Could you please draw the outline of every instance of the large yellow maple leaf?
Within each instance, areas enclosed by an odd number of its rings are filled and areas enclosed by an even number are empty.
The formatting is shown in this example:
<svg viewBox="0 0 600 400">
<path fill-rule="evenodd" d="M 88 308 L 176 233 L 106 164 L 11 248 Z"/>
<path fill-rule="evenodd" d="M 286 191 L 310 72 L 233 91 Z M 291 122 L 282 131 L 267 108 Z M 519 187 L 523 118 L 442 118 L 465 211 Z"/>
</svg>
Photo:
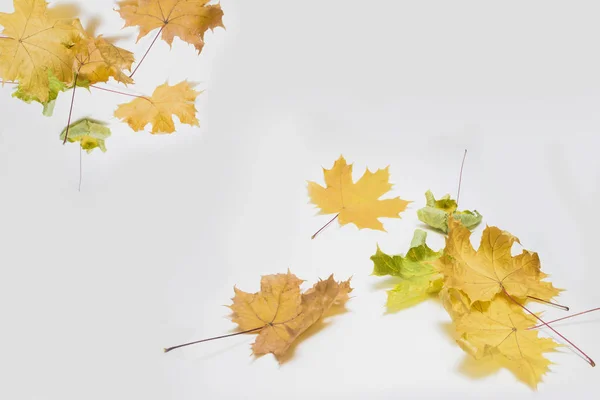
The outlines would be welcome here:
<svg viewBox="0 0 600 400">
<path fill-rule="evenodd" d="M 253 354 L 258 355 L 272 353 L 278 358 L 282 357 L 293 342 L 305 331 L 316 322 L 335 304 L 342 305 L 348 300 L 351 290 L 349 281 L 337 282 L 333 279 L 333 275 L 326 280 L 319 281 L 310 289 L 301 294 L 300 286 L 303 281 L 288 271 L 288 274 L 278 274 L 263 276 L 261 280 L 261 291 L 253 294 L 244 292 L 236 288 L 233 303 L 230 307 L 232 311 L 232 321 L 238 324 L 240 330 L 245 331 L 255 330 L 259 334 L 252 346 Z"/>
<path fill-rule="evenodd" d="M 181 123 L 194 126 L 198 126 L 199 122 L 196 116 L 196 109 L 194 103 L 197 97 L 200 92 L 194 90 L 186 80 L 171 87 L 166 83 L 157 87 L 151 97 L 141 97 L 136 99 L 129 103 L 119 105 L 114 114 L 116 117 L 127 122 L 134 131 L 138 131 L 143 130 L 146 125 L 152 123 L 152 129 L 151 133 L 155 134 L 160 133 L 171 133 L 175 131 L 175 127 L 172 115 L 176 115 Z"/>
<path fill-rule="evenodd" d="M 534 326 L 538 323 L 537 319 L 529 314 L 525 314 L 522 309 L 504 296 L 497 296 L 493 301 L 474 304 L 470 312 L 459 318 L 455 325 L 458 344 L 468 353 L 477 359 L 491 358 L 499 364 L 513 372 L 518 379 L 535 388 L 549 368 L 551 362 L 544 357 L 544 353 L 554 351 L 559 345 L 551 339 L 538 337 L 538 331 L 527 329 Z"/>
<path fill-rule="evenodd" d="M 443 256 L 434 263 L 445 276 L 444 287 L 461 290 L 468 296 L 471 302 L 492 300 L 497 294 L 505 291 L 513 297 L 524 298 L 531 296 L 547 301 L 561 292 L 550 283 L 542 280 L 548 276 L 540 270 L 540 261 L 537 253 L 523 250 L 521 254 L 513 257 L 511 251 L 513 244 L 520 241 L 515 236 L 496 227 L 486 227 L 482 235 L 479 248 L 476 252 L 470 242 L 471 232 L 465 227 L 453 218 L 448 218 L 449 233 L 446 239 L 446 245 Z"/>
<path fill-rule="evenodd" d="M 118 11 L 125 22 L 125 27 L 132 26 L 139 26 L 140 30 L 137 41 L 155 29 L 161 28 L 162 39 L 171 45 L 175 36 L 186 42 L 193 44 L 199 54 L 204 46 L 204 33 L 209 29 L 213 29 L 217 27 L 223 27 L 222 20 L 223 13 L 219 4 L 209 5 L 210 0 L 122 0 L 118 2 L 119 7 Z"/>
<path fill-rule="evenodd" d="M 50 95 L 49 76 L 54 76 L 60 81 L 70 85 L 73 81 L 73 65 L 74 53 L 72 49 L 73 40 L 77 38 L 80 33 L 74 23 L 79 21 L 68 18 L 66 14 L 48 9 L 46 0 L 14 0 L 14 12 L 10 14 L 6 13 L 0 13 L 0 25 L 4 28 L 2 33 L 5 37 L 0 40 L 0 79 L 11 81 L 18 81 L 21 96 L 35 99 L 42 103 L 48 102 Z"/>
<path fill-rule="evenodd" d="M 367 169 L 361 178 L 354 184 L 352 178 L 352 164 L 348 165 L 342 155 L 329 170 L 323 168 L 326 188 L 314 182 L 308 182 L 308 190 L 311 201 L 320 208 L 320 214 L 338 214 L 339 224 L 354 223 L 359 229 L 368 228 L 385 231 L 382 224 L 378 219 L 379 217 L 400 218 L 399 213 L 405 210 L 410 201 L 403 200 L 399 197 L 380 200 L 380 198 L 393 187 L 389 182 L 389 167 L 380 169 L 373 173 Z"/>
</svg>

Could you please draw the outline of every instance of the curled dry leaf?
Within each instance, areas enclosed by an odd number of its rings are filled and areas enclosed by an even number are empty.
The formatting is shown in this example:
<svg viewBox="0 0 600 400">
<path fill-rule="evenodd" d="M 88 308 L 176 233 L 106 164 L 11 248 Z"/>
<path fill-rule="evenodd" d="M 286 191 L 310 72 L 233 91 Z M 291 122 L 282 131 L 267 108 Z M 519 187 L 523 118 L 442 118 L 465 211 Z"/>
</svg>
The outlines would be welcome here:
<svg viewBox="0 0 600 400">
<path fill-rule="evenodd" d="M 207 30 L 223 26 L 222 19 L 223 13 L 219 4 L 208 4 L 211 0 L 123 0 L 118 2 L 119 7 L 118 11 L 125 22 L 125 27 L 132 26 L 139 26 L 140 30 L 137 41 L 155 29 L 161 29 L 162 39 L 170 45 L 176 36 L 182 40 L 193 45 L 200 54 L 204 45 L 204 35 Z"/>
<path fill-rule="evenodd" d="M 367 228 L 385 231 L 378 217 L 400 218 L 399 213 L 405 210 L 410 201 L 403 200 L 398 197 L 390 199 L 379 199 L 393 187 L 389 182 L 389 167 L 380 169 L 373 173 L 367 169 L 362 177 L 355 184 L 352 179 L 352 164 L 348 165 L 341 155 L 331 170 L 323 169 L 326 188 L 314 182 L 308 182 L 308 190 L 311 201 L 320 208 L 320 214 L 339 214 L 338 218 L 341 226 L 351 222 L 360 229 Z"/>
<path fill-rule="evenodd" d="M 350 281 L 336 282 L 332 275 L 326 280 L 319 281 L 310 289 L 301 294 L 300 286 L 303 281 L 288 271 L 288 274 L 278 274 L 263 276 L 261 280 L 261 291 L 253 294 L 244 292 L 236 288 L 233 303 L 230 307 L 232 311 L 232 321 L 236 323 L 241 331 L 256 330 L 259 334 L 252 346 L 253 352 L 256 356 L 271 353 L 278 357 L 282 356 L 299 336 L 322 317 L 334 304 L 343 305 L 349 298 L 349 294 L 352 290 L 350 286 Z"/>
<path fill-rule="evenodd" d="M 148 123 L 152 124 L 152 128 L 151 133 L 155 134 L 162 133 L 171 133 L 175 131 L 175 127 L 173 119 L 173 115 L 177 116 L 181 123 L 194 126 L 198 126 L 199 122 L 196 116 L 196 109 L 194 103 L 200 92 L 194 90 L 187 80 L 173 86 L 170 86 L 166 83 L 157 87 L 151 97 L 147 97 L 137 98 L 129 103 L 119 105 L 114 115 L 125 122 L 135 131 L 142 131 Z"/>
<path fill-rule="evenodd" d="M 522 298 L 532 296 L 548 301 L 562 291 L 556 288 L 549 282 L 543 281 L 548 275 L 541 271 L 539 257 L 537 253 L 525 250 L 513 258 L 511 251 L 513 244 L 520 241 L 515 236 L 496 227 L 486 227 L 483 232 L 479 248 L 476 252 L 470 242 L 471 232 L 459 222 L 451 217 L 448 221 L 450 228 L 443 257 L 436 261 L 435 266 L 445 276 L 444 287 L 462 290 L 467 295 L 471 302 L 492 300 L 497 294 L 505 291 L 513 297 Z"/>
<path fill-rule="evenodd" d="M 428 225 L 445 233 L 448 233 L 448 219 L 451 215 L 455 219 L 460 221 L 467 229 L 472 229 L 478 225 L 482 219 L 482 215 L 477 212 L 477 210 L 471 211 L 467 210 L 461 211 L 457 211 L 458 206 L 456 201 L 450 198 L 449 193 L 437 201 L 432 192 L 428 190 L 425 194 L 427 203 L 425 207 L 418 210 L 417 214 L 420 221 Z"/>
<path fill-rule="evenodd" d="M 90 154 L 94 148 L 99 148 L 102 152 L 106 152 L 105 141 L 112 134 L 106 123 L 89 118 L 84 118 L 73 123 L 69 127 L 69 132 L 68 141 L 72 143 L 75 142 L 79 142 L 82 149 L 86 150 Z M 67 131 L 67 127 L 61 132 L 60 139 L 64 140 Z"/>
</svg>

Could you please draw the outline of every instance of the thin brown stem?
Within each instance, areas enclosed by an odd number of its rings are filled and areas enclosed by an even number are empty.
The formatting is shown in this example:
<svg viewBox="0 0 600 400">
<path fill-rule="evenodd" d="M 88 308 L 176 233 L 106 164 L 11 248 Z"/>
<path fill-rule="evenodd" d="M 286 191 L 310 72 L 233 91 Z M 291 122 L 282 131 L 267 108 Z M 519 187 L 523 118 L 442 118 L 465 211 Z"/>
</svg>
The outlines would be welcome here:
<svg viewBox="0 0 600 400">
<path fill-rule="evenodd" d="M 82 176 L 82 155 L 83 149 L 80 145 L 79 152 L 79 178 L 78 191 L 81 192 Z"/>
<path fill-rule="evenodd" d="M 0 83 L 5 84 L 18 84 L 18 82 L 14 81 L 8 81 L 0 80 Z"/>
<path fill-rule="evenodd" d="M 569 308 L 570 307 L 559 304 L 545 300 L 532 296 L 526 296 L 529 298 L 536 301 L 551 305 L 555 307 L 559 308 L 565 311 L 569 311 Z"/>
<path fill-rule="evenodd" d="M 338 218 L 339 214 L 338 212 L 329 222 L 328 222 L 322 227 L 314 234 L 311 237 L 311 239 L 313 239 L 322 231 L 335 220 Z"/>
<path fill-rule="evenodd" d="M 502 287 L 504 294 L 513 302 L 522 308 L 528 313 L 534 317 L 542 323 L 542 325 L 547 327 L 551 330 L 570 345 L 580 353 L 592 367 L 595 367 L 595 363 L 589 356 L 573 343 L 543 320 L 537 315 L 531 311 L 526 307 L 522 304 L 517 301 L 508 293 L 504 287 Z"/>
<path fill-rule="evenodd" d="M 467 153 L 467 149 L 465 149 L 461 165 L 458 187 L 456 201 L 457 207 L 459 200 L 461 187 L 463 171 L 465 161 Z"/>
<path fill-rule="evenodd" d="M 243 334 L 254 332 L 264 328 L 264 326 L 244 331 L 234 333 L 215 337 L 200 340 L 179 345 L 163 349 L 165 353 L 169 352 L 178 348 L 180 348 L 199 343 L 215 340 L 224 338 L 231 337 Z"/>
<path fill-rule="evenodd" d="M 115 90 L 111 89 L 103 88 L 98 86 L 92 85 L 90 85 L 90 87 L 96 89 L 108 92 L 122 95 L 131 97 L 140 98 L 150 101 L 152 101 L 150 99 L 144 96 L 132 94 Z"/>
<path fill-rule="evenodd" d="M 572 318 L 578 316 L 586 314 L 592 312 L 600 310 L 600 307 L 573 314 L 565 317 L 545 322 L 547 323 L 545 324 L 549 324 L 553 323 Z M 529 328 L 527 329 L 536 329 L 544 326 L 544 324 L 540 324 Z"/>
<path fill-rule="evenodd" d="M 72 117 L 72 113 L 73 109 L 76 90 L 77 87 L 78 73 L 75 73 L 74 81 L 73 86 L 73 91 L 72 96 L 69 113 L 67 126 L 66 129 L 65 136 L 63 141 L 63 145 L 67 142 L 68 136 L 69 131 Z"/>
<path fill-rule="evenodd" d="M 153 40 L 148 48 L 140 61 L 132 72 L 129 77 L 132 78 L 141 65 L 151 49 L 162 32 L 165 26 L 166 25 L 163 25 Z"/>
</svg>

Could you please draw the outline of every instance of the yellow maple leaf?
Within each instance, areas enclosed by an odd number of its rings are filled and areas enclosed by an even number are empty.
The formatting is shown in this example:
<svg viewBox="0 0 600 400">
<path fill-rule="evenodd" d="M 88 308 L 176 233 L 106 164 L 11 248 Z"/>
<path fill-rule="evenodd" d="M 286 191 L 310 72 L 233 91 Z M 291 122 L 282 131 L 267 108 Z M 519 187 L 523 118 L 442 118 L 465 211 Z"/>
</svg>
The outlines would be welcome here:
<svg viewBox="0 0 600 400">
<path fill-rule="evenodd" d="M 340 225 L 354 223 L 359 229 L 368 228 L 385 231 L 382 224 L 378 219 L 379 217 L 400 218 L 399 213 L 403 211 L 410 202 L 403 200 L 398 197 L 390 199 L 378 199 L 393 187 L 389 182 L 389 167 L 380 169 L 373 173 L 367 169 L 361 178 L 354 184 L 352 178 L 352 164 L 348 165 L 341 155 L 330 170 L 323 169 L 326 188 L 314 182 L 308 182 L 308 191 L 311 201 L 320 208 L 320 214 L 330 214 L 337 213 Z"/>
<path fill-rule="evenodd" d="M 152 129 L 151 133 L 155 134 L 160 133 L 171 133 L 175 131 L 175 126 L 172 116 L 176 115 L 181 123 L 194 126 L 198 126 L 199 122 L 196 117 L 196 109 L 194 103 L 197 97 L 200 92 L 193 90 L 191 85 L 186 80 L 171 87 L 166 83 L 157 87 L 151 97 L 141 97 L 136 99 L 129 103 L 119 105 L 114 114 L 116 117 L 126 122 L 135 131 L 143 130 L 146 125 L 152 123 Z"/>
<path fill-rule="evenodd" d="M 445 276 L 444 287 L 462 290 L 469 298 L 471 302 L 492 300 L 496 294 L 505 291 L 513 297 L 524 298 L 528 296 L 535 297 L 547 301 L 561 292 L 549 282 L 541 281 L 548 276 L 540 270 L 540 261 L 537 253 L 523 250 L 521 254 L 513 257 L 511 251 L 513 244 L 520 241 L 515 236 L 496 227 L 486 227 L 483 232 L 479 248 L 476 252 L 470 242 L 471 232 L 465 227 L 453 218 L 448 218 L 449 234 L 446 239 L 446 245 L 443 256 L 434 263 Z"/>
<path fill-rule="evenodd" d="M 213 29 L 217 27 L 223 27 L 222 20 L 223 13 L 219 4 L 209 5 L 210 0 L 122 0 L 118 2 L 119 7 L 118 11 L 125 22 L 125 27 L 132 26 L 139 26 L 140 30 L 137 41 L 155 29 L 161 29 L 162 39 L 171 45 L 175 36 L 186 42 L 193 44 L 200 54 L 204 45 L 204 33 L 209 29 Z"/>
<path fill-rule="evenodd" d="M 341 305 L 347 301 L 351 290 L 349 281 L 336 282 L 332 275 L 326 280 L 319 281 L 310 289 L 301 294 L 300 286 L 303 281 L 288 271 L 288 273 L 263 276 L 261 280 L 261 291 L 253 294 L 244 292 L 236 288 L 233 303 L 230 307 L 232 311 L 232 321 L 238 324 L 240 330 L 245 331 L 255 330 L 259 334 L 252 346 L 253 354 L 258 355 L 273 353 L 277 358 L 281 357 L 295 340 L 305 331 L 316 322 L 335 304 Z"/>
<path fill-rule="evenodd" d="M 3 80 L 18 81 L 21 96 L 33 98 L 45 104 L 50 98 L 49 75 L 55 77 L 60 81 L 70 85 L 73 81 L 73 63 L 74 53 L 72 49 L 73 39 L 79 35 L 79 29 L 75 26 L 78 21 L 68 18 L 66 14 L 48 9 L 46 0 L 14 0 L 14 12 L 10 14 L 6 13 L 0 13 L 0 25 L 4 27 L 2 34 L 7 37 L 0 39 L 0 76 Z"/>
<path fill-rule="evenodd" d="M 493 301 L 474 304 L 470 312 L 459 318 L 455 326 L 458 344 L 468 353 L 477 359 L 491 358 L 499 364 L 513 372 L 518 379 L 535 388 L 549 368 L 551 362 L 544 357 L 544 353 L 554 351 L 559 345 L 551 339 L 538 337 L 538 332 L 534 330 L 527 330 L 537 324 L 536 318 L 523 312 L 521 308 L 503 296 L 497 296 Z"/>
<path fill-rule="evenodd" d="M 127 84 L 133 83 L 133 79 L 123 72 L 124 69 L 131 70 L 131 66 L 134 61 L 134 56 L 132 52 L 116 46 L 100 35 L 96 37 L 92 37 L 86 33 L 81 25 L 76 23 L 81 32 L 81 37 L 77 42 L 73 48 L 75 54 L 74 69 L 78 75 L 78 82 L 88 85 L 100 82 L 107 82 L 111 76 L 117 81 Z"/>
</svg>

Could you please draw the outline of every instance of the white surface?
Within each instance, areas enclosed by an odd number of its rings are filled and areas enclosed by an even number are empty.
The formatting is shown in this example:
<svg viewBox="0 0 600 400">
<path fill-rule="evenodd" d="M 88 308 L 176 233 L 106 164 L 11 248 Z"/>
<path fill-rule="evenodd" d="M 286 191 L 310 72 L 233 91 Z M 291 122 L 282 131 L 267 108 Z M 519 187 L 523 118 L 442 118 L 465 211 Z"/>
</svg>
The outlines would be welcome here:
<svg viewBox="0 0 600 400">
<path fill-rule="evenodd" d="M 61 95 L 53 118 L 42 117 L 40 107 L 11 99 L 9 86 L 0 90 L 0 215 L 1 399 L 277 399 L 498 398 L 593 398 L 600 374 L 567 349 L 550 356 L 556 365 L 535 393 L 506 371 L 483 379 L 472 379 L 459 370 L 466 355 L 441 328 L 448 318 L 441 306 L 432 301 L 397 314 L 383 316 L 385 296 L 381 278 L 369 276 L 376 242 L 387 252 L 406 252 L 428 187 L 438 195 L 455 191 L 463 148 L 468 148 L 460 207 L 481 210 L 485 222 L 508 230 L 541 255 L 543 268 L 558 286 L 568 289 L 559 299 L 576 311 L 599 306 L 597 246 L 599 180 L 600 80 L 598 5 L 596 1 L 341 1 L 301 2 L 222 0 L 227 28 L 208 35 L 206 48 L 199 59 L 191 47 L 176 40 L 171 51 L 160 41 L 137 74 L 138 92 L 147 93 L 163 81 L 195 80 L 205 92 L 198 99 L 200 130 L 184 126 L 171 137 L 133 132 L 110 117 L 117 103 L 128 100 L 108 93 L 78 94 L 74 115 L 111 120 L 113 132 L 106 154 L 84 155 L 83 191 L 77 192 L 79 154 L 76 145 L 62 146 L 57 137 L 66 122 L 69 95 Z M 163 354 L 162 347 L 230 332 L 234 325 L 225 318 L 234 283 L 245 291 L 257 291 L 260 275 L 289 269 L 310 283 L 333 272 L 339 278 L 354 277 L 355 297 L 348 304 L 349 311 L 298 345 L 294 358 L 280 367 L 271 355 L 255 360 L 249 354 L 253 336 L 237 337 Z M 312 242 L 309 236 L 325 222 L 307 202 L 305 180 L 322 181 L 321 166 L 329 167 L 340 154 L 355 162 L 355 175 L 390 164 L 395 195 L 415 201 L 399 220 L 383 220 L 388 233 L 333 227 Z M 600 316 L 590 316 L 557 325 L 564 334 L 600 361 Z M 116 33 L 122 24 L 110 1 L 85 2 L 84 22 L 100 17 L 99 33 Z M 153 35 L 134 45 L 135 29 L 125 29 L 121 45 L 135 49 L 139 59 Z M 433 249 L 442 245 L 442 237 L 430 232 Z M 1 11 L 11 10 L 10 0 L 0 0 Z M 548 309 L 547 317 L 564 316 L 560 310 Z"/>
</svg>

